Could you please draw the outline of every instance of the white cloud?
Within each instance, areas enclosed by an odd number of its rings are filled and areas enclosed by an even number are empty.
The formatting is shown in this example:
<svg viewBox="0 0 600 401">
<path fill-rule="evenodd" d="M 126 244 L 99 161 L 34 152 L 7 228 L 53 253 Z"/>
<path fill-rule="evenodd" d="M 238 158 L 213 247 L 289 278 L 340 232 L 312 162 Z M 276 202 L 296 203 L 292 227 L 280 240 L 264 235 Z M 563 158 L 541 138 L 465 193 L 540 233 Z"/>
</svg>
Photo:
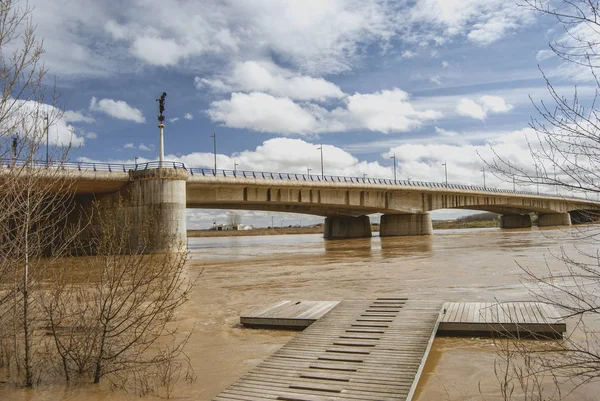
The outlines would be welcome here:
<svg viewBox="0 0 600 401">
<path fill-rule="evenodd" d="M 417 54 L 414 52 L 410 50 L 406 50 L 402 52 L 401 57 L 401 58 L 408 59 L 416 57 Z"/>
<path fill-rule="evenodd" d="M 194 118 L 194 116 L 190 113 L 185 113 L 184 115 L 184 119 L 189 120 L 193 120 Z"/>
<path fill-rule="evenodd" d="M 438 135 L 446 137 L 455 137 L 459 135 L 459 133 L 455 131 L 447 130 L 437 127 L 435 127 L 435 131 Z"/>
<path fill-rule="evenodd" d="M 169 118 L 169 122 L 173 124 L 177 122 L 179 119 L 179 117 L 175 117 L 173 118 Z"/>
<path fill-rule="evenodd" d="M 140 143 L 138 147 L 139 150 L 144 151 L 152 151 L 154 147 L 155 146 L 151 145 L 148 146 L 143 143 Z"/>
<path fill-rule="evenodd" d="M 124 149 L 131 149 L 135 147 L 133 143 L 128 143 L 124 145 L 123 148 Z"/>
<path fill-rule="evenodd" d="M 484 120 L 490 113 L 502 113 L 510 111 L 514 106 L 507 104 L 502 97 L 486 95 L 481 97 L 477 101 L 467 98 L 461 98 L 457 106 L 456 110 L 459 115 L 465 116 L 480 120 Z"/>
<path fill-rule="evenodd" d="M 124 101 L 118 101 L 110 99 L 102 99 L 98 101 L 96 97 L 92 97 L 90 103 L 89 110 L 91 111 L 104 113 L 116 119 L 133 121 L 137 123 L 144 123 L 145 119 L 142 113 L 139 109 L 130 106 Z"/>
<path fill-rule="evenodd" d="M 398 131 L 402 132 L 417 128 L 421 126 L 423 122 L 436 119 L 441 118 L 442 114 L 436 111 L 430 109 L 421 111 L 416 110 L 409 101 L 409 94 L 396 88 L 392 90 L 385 90 L 371 94 L 357 94 L 350 96 L 347 100 L 347 115 L 358 123 L 356 128 L 366 128 L 372 131 L 376 131 L 387 133 L 394 131 Z"/>
<path fill-rule="evenodd" d="M 317 126 L 317 122 L 314 116 L 307 110 L 287 98 L 277 98 L 267 94 L 254 92 L 249 94 L 239 93 L 232 93 L 230 100 L 212 101 L 208 113 L 212 120 L 221 122 L 231 128 L 245 128 L 263 132 L 278 132 L 284 134 L 298 133 L 303 134 L 309 133 L 315 130 Z"/>
<path fill-rule="evenodd" d="M 230 75 L 222 79 L 207 79 L 196 77 L 195 81 L 197 88 L 206 86 L 215 91 L 224 92 L 238 91 L 247 92 L 264 92 L 275 96 L 286 97 L 297 100 L 323 100 L 327 98 L 340 98 L 345 95 L 338 86 L 321 78 L 315 78 L 295 73 L 277 66 L 269 62 L 246 61 L 235 65 Z"/>
<path fill-rule="evenodd" d="M 410 19 L 413 25 L 422 24 L 421 28 L 415 35 L 421 42 L 425 38 L 438 45 L 455 36 L 464 36 L 469 40 L 480 45 L 488 45 L 534 22 L 534 14 L 531 10 L 503 0 L 489 0 L 485 1 L 473 0 L 450 1 L 446 0 L 420 0 L 409 12 Z"/>
<path fill-rule="evenodd" d="M 89 118 L 78 112 L 69 110 L 63 112 L 54 106 L 30 100 L 29 101 L 8 99 L 7 104 L 11 103 L 11 108 L 6 110 L 0 126 L 0 134 L 9 137 L 16 133 L 20 135 L 39 135 L 47 130 L 45 116 L 49 116 L 48 138 L 51 145 L 60 146 L 68 146 L 79 147 L 84 145 L 84 138 L 78 135 L 79 129 L 72 124 L 74 122 L 90 122 Z"/>
<path fill-rule="evenodd" d="M 255 149 L 229 155 L 217 154 L 217 168 L 233 169 L 234 163 L 238 163 L 238 170 L 285 172 L 306 174 L 309 167 L 312 174 L 317 175 L 321 174 L 321 152 L 318 148 L 322 145 L 310 143 L 300 139 L 284 138 L 275 138 L 265 141 Z M 383 166 L 376 162 L 361 161 L 346 151 L 338 147 L 325 144 L 323 148 L 324 171 L 325 175 L 338 175 L 360 177 L 365 174 L 371 177 L 391 177 L 393 174 L 390 161 L 389 166 Z M 170 160 L 182 161 L 188 166 L 212 168 L 214 161 L 213 153 L 192 153 L 184 156 L 169 155 L 165 156 Z"/>
<path fill-rule="evenodd" d="M 450 65 L 451 64 L 447 61 L 443 61 L 441 62 L 442 68 L 444 68 L 445 69 L 449 67 Z"/>
<path fill-rule="evenodd" d="M 544 49 L 546 50 L 540 50 L 536 55 L 536 59 L 539 61 L 547 60 L 547 59 L 551 58 L 556 55 L 555 54 L 552 50 Z"/>
<path fill-rule="evenodd" d="M 93 132 L 88 132 L 85 134 L 85 138 L 90 139 L 97 139 L 97 134 Z"/>
<path fill-rule="evenodd" d="M 423 123 L 443 117 L 441 113 L 430 109 L 417 109 L 409 102 L 409 94 L 397 88 L 368 94 L 357 93 L 343 99 L 343 105 L 330 111 L 315 104 L 305 103 L 299 104 L 286 97 L 281 98 L 262 93 L 254 92 L 249 94 L 233 93 L 230 99 L 211 102 L 208 113 L 212 120 L 233 128 L 243 128 L 263 132 L 286 134 L 312 134 L 326 132 L 342 132 L 361 129 L 386 133 L 393 132 L 403 132 L 420 127 Z"/>
</svg>

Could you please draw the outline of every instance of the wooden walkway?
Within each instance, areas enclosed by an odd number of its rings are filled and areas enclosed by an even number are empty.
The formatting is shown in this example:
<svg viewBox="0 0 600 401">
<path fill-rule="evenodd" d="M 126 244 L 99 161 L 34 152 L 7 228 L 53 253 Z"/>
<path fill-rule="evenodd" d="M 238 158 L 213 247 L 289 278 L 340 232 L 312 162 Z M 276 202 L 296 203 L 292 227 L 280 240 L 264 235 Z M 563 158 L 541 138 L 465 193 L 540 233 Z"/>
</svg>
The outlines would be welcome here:
<svg viewBox="0 0 600 401">
<path fill-rule="evenodd" d="M 391 400 L 411 400 L 437 329 L 442 303 L 430 301 L 414 301 L 398 297 L 387 297 L 369 301 L 344 301 L 215 398 L 215 400 L 272 400 L 295 401 L 358 400 L 382 401 Z"/>
<path fill-rule="evenodd" d="M 566 330 L 566 325 L 555 308 L 547 304 L 536 302 L 507 302 L 497 303 L 455 302 L 445 302 L 443 308 L 443 316 L 439 326 L 438 334 L 469 335 L 494 335 L 498 334 L 546 336 L 551 337 L 561 337 Z"/>
<path fill-rule="evenodd" d="M 339 304 L 339 301 L 317 301 L 293 300 L 295 301 L 286 300 L 270 306 L 258 312 L 253 313 L 240 317 L 240 322 L 244 325 L 254 327 L 265 327 L 269 326 L 274 327 L 304 328 L 309 326 Z"/>
</svg>

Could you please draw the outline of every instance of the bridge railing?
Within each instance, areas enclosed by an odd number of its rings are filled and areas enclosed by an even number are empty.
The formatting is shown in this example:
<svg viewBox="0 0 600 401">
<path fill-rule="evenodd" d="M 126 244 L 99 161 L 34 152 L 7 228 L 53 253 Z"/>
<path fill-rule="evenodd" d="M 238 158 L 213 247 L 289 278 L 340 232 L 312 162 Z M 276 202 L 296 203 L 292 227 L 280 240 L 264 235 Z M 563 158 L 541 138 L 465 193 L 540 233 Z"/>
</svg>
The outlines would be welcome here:
<svg viewBox="0 0 600 401">
<path fill-rule="evenodd" d="M 40 160 L 5 160 L 0 160 L 0 165 L 4 167 L 11 168 L 16 166 L 21 167 L 53 168 L 79 170 L 80 171 L 88 170 L 95 171 L 124 172 L 160 168 L 186 169 L 184 163 L 180 162 L 163 161 L 161 166 L 159 161 L 154 161 L 135 164 L 109 163 L 86 162 L 68 161 L 50 161 L 48 162 Z"/>
<path fill-rule="evenodd" d="M 161 162 L 153 161 L 134 164 L 63 161 L 28 160 L 0 159 L 0 166 L 9 168 L 19 166 L 47 168 L 72 169 L 82 171 L 96 171 L 123 172 L 162 168 L 184 169 L 192 175 L 228 177 L 235 178 L 248 178 L 271 179 L 318 182 L 372 184 L 405 186 L 427 188 L 434 188 L 475 191 L 495 193 L 510 193 L 526 195 L 540 195 L 550 197 L 589 200 L 588 198 L 548 194 L 541 194 L 529 191 L 519 191 L 501 188 L 485 187 L 457 184 L 408 180 L 398 180 L 378 178 L 304 174 L 250 171 L 240 170 L 213 169 L 192 167 L 187 167 L 181 162 L 165 161 Z"/>
</svg>

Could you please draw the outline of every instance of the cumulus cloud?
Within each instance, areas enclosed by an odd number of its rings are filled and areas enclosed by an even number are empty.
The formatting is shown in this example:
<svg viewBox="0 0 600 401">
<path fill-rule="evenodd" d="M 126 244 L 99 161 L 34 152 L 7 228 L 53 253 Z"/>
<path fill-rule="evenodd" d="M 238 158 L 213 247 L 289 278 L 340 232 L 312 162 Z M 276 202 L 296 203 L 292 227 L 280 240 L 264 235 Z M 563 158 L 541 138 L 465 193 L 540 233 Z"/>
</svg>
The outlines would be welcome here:
<svg viewBox="0 0 600 401">
<path fill-rule="evenodd" d="M 490 113 L 502 113 L 510 111 L 514 106 L 507 104 L 502 97 L 485 95 L 481 97 L 476 101 L 468 98 L 461 98 L 457 106 L 456 110 L 459 115 L 465 116 L 480 120 L 484 120 Z"/>
<path fill-rule="evenodd" d="M 85 138 L 90 139 L 97 139 L 97 134 L 93 132 L 88 132 L 85 134 Z"/>
<path fill-rule="evenodd" d="M 125 101 L 108 99 L 97 100 L 97 97 L 92 97 L 90 103 L 89 110 L 95 112 L 100 112 L 108 115 L 116 119 L 133 121 L 137 123 L 144 123 L 145 119 L 141 111 L 138 109 L 128 105 Z"/>
<path fill-rule="evenodd" d="M 138 149 L 142 151 L 152 151 L 154 147 L 153 145 L 145 145 L 144 143 L 140 143 L 138 146 Z"/>
<path fill-rule="evenodd" d="M 281 68 L 270 62 L 247 61 L 235 65 L 230 75 L 221 79 L 208 79 L 196 77 L 194 82 L 198 88 L 207 87 L 214 91 L 223 92 L 239 91 L 246 92 L 264 92 L 275 96 L 286 97 L 297 100 L 323 100 L 327 98 L 340 98 L 345 95 L 338 86 L 321 78 L 315 78 L 297 73 Z"/>
<path fill-rule="evenodd" d="M 128 143 L 124 145 L 123 148 L 126 149 L 131 149 L 135 147 L 133 143 Z"/>
<path fill-rule="evenodd" d="M 173 118 L 169 118 L 169 122 L 173 124 L 177 122 L 179 119 L 179 117 L 175 117 Z"/>
<path fill-rule="evenodd" d="M 189 120 L 193 120 L 194 118 L 194 116 L 190 113 L 185 113 L 184 115 L 184 119 Z"/>
<path fill-rule="evenodd" d="M 50 145 L 61 146 L 68 146 L 79 147 L 84 145 L 84 139 L 85 133 L 82 134 L 82 130 L 72 124 L 80 121 L 87 123 L 94 121 L 89 117 L 85 116 L 79 112 L 68 110 L 64 112 L 51 105 L 29 100 L 20 100 L 8 99 L 7 102 L 14 102 L 10 109 L 4 117 L 0 126 L 0 131 L 7 137 L 16 133 L 19 135 L 38 135 L 48 129 L 48 137 Z M 50 127 L 46 127 L 46 119 L 42 116 L 49 116 Z"/>
<path fill-rule="evenodd" d="M 250 129 L 256 131 L 286 134 L 310 134 L 326 132 L 342 132 L 361 129 L 386 133 L 393 132 L 403 132 L 419 127 L 425 122 L 443 117 L 441 113 L 430 109 L 417 110 L 411 103 L 408 93 L 396 88 L 368 94 L 357 93 L 343 99 L 341 106 L 332 110 L 328 110 L 315 104 L 307 103 L 299 104 L 287 98 L 256 92 L 248 94 L 234 92 L 229 100 L 213 101 L 207 113 L 213 121 L 218 121 L 229 127 Z"/>
</svg>

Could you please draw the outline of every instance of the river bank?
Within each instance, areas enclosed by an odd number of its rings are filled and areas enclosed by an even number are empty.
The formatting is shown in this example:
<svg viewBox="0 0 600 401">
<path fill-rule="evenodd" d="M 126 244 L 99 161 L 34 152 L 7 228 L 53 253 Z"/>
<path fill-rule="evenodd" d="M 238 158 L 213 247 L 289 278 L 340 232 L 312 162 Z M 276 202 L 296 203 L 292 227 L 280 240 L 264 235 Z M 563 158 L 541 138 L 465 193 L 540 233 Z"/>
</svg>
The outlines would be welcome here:
<svg viewBox="0 0 600 401">
<path fill-rule="evenodd" d="M 313 234 L 323 233 L 323 225 L 314 227 L 298 227 L 268 228 L 258 228 L 250 230 L 225 230 L 221 231 L 211 230 L 187 230 L 187 237 L 221 237 L 244 236 L 282 235 Z M 498 221 L 472 221 L 468 222 L 460 221 L 436 221 L 432 221 L 433 229 L 462 229 L 499 227 Z M 379 232 L 379 224 L 372 224 L 372 232 Z"/>
</svg>

